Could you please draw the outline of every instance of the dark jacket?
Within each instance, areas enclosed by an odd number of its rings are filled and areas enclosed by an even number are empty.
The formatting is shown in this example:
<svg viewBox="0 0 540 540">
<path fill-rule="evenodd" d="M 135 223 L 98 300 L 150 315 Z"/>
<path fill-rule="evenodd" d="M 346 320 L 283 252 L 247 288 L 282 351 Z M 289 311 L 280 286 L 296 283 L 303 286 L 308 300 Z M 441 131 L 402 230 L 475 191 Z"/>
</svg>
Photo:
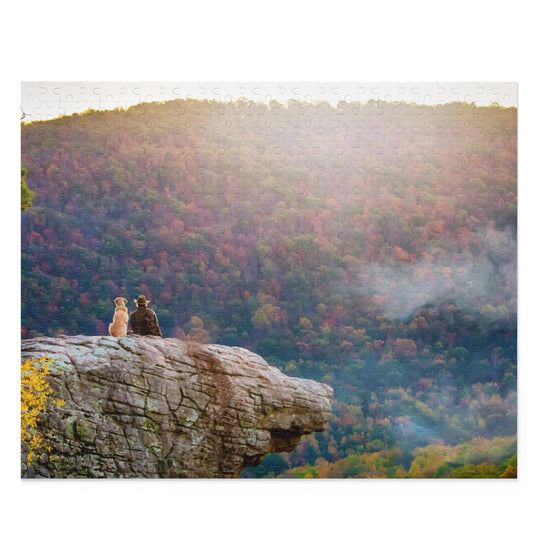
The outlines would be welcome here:
<svg viewBox="0 0 540 540">
<path fill-rule="evenodd" d="M 132 331 L 136 334 L 143 335 L 149 335 L 162 336 L 157 317 L 154 311 L 144 306 L 139 306 L 136 311 L 132 312 L 130 315 L 130 323 Z"/>
</svg>

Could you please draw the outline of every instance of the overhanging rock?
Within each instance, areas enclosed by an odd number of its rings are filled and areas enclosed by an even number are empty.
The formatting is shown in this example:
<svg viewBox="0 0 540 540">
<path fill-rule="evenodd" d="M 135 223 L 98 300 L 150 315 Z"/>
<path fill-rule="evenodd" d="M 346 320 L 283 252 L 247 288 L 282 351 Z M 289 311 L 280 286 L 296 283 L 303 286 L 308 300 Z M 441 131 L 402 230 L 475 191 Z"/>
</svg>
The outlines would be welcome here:
<svg viewBox="0 0 540 540">
<path fill-rule="evenodd" d="M 52 448 L 52 458 L 27 467 L 24 448 L 22 472 L 23 477 L 86 477 L 205 478 L 238 477 L 244 467 L 258 465 L 266 453 L 292 451 L 303 434 L 324 430 L 330 417 L 332 390 L 329 386 L 309 380 L 288 377 L 255 354 L 245 349 L 215 345 L 188 344 L 179 340 L 154 337 L 128 336 L 124 338 L 75 336 L 40 338 L 22 341 L 22 359 L 46 356 L 52 359 L 48 379 L 54 398 L 66 401 L 59 407 L 51 401 L 38 428 Z"/>
</svg>

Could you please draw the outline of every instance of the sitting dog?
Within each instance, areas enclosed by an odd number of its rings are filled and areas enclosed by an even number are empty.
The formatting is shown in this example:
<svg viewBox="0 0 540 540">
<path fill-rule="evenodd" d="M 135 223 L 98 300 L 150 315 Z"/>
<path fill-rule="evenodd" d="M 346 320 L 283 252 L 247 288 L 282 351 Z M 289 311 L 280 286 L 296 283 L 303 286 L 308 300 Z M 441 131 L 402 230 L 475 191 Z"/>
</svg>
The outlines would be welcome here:
<svg viewBox="0 0 540 540">
<path fill-rule="evenodd" d="M 128 311 L 126 306 L 127 302 L 127 299 L 121 297 L 117 297 L 114 301 L 115 306 L 116 306 L 114 314 L 113 321 L 109 326 L 109 334 L 114 337 L 119 337 L 127 335 L 127 326 L 129 318 Z"/>
</svg>

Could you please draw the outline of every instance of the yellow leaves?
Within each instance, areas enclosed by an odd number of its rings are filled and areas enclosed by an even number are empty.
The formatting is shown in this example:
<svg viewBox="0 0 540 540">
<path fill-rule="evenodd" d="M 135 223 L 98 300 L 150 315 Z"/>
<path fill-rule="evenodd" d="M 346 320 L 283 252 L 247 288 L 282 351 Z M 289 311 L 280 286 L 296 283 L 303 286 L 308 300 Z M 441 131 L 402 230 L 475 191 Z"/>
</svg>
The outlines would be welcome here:
<svg viewBox="0 0 540 540">
<path fill-rule="evenodd" d="M 266 303 L 257 309 L 254 314 L 251 320 L 254 326 L 259 330 L 267 330 L 271 328 L 272 323 L 278 322 L 281 313 L 280 309 L 270 304 Z"/>
<path fill-rule="evenodd" d="M 313 329 L 313 325 L 312 323 L 309 319 L 305 317 L 301 317 L 299 321 L 299 323 L 303 330 L 311 330 Z"/>
<path fill-rule="evenodd" d="M 21 367 L 21 439 L 26 445 L 28 449 L 27 460 L 28 466 L 37 457 L 52 450 L 51 446 L 46 442 L 43 434 L 37 432 L 37 426 L 41 420 L 40 416 L 46 409 L 49 398 L 53 391 L 46 380 L 49 370 L 50 358 L 43 357 L 39 359 L 31 358 L 22 362 Z M 60 406 L 64 405 L 64 400 L 51 400 L 55 405 Z"/>
<path fill-rule="evenodd" d="M 292 360 L 285 366 L 284 371 L 287 373 L 293 373 L 296 371 L 297 367 L 296 362 L 293 360 Z"/>
<path fill-rule="evenodd" d="M 517 478 L 517 466 L 513 465 L 509 465 L 505 470 L 500 476 L 500 478 Z"/>
<path fill-rule="evenodd" d="M 204 328 L 204 323 L 202 319 L 196 316 L 191 316 L 190 322 L 187 326 L 188 332 L 187 336 L 189 340 L 199 343 L 208 343 L 210 339 L 210 335 L 209 331 Z"/>
</svg>

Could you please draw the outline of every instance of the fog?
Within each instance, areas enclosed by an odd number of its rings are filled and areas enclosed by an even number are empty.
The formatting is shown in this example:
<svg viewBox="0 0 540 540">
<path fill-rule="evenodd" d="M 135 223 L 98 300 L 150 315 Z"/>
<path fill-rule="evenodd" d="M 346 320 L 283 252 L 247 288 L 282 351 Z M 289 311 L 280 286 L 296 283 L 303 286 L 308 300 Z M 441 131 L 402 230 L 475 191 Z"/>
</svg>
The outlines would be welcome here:
<svg viewBox="0 0 540 540">
<path fill-rule="evenodd" d="M 517 270 L 516 259 L 517 245 L 514 231 L 503 232 L 491 229 L 477 232 L 477 236 L 481 241 L 482 255 L 475 257 L 470 254 L 462 254 L 456 251 L 456 246 L 449 243 L 431 254 L 427 254 L 416 264 L 397 262 L 392 265 L 384 265 L 374 264 L 360 268 L 363 278 L 355 293 L 362 295 L 377 295 L 376 299 L 386 316 L 392 320 L 400 322 L 408 319 L 420 308 L 427 304 L 451 301 L 460 309 L 472 313 L 488 312 L 492 319 L 516 315 L 517 281 Z"/>
</svg>

